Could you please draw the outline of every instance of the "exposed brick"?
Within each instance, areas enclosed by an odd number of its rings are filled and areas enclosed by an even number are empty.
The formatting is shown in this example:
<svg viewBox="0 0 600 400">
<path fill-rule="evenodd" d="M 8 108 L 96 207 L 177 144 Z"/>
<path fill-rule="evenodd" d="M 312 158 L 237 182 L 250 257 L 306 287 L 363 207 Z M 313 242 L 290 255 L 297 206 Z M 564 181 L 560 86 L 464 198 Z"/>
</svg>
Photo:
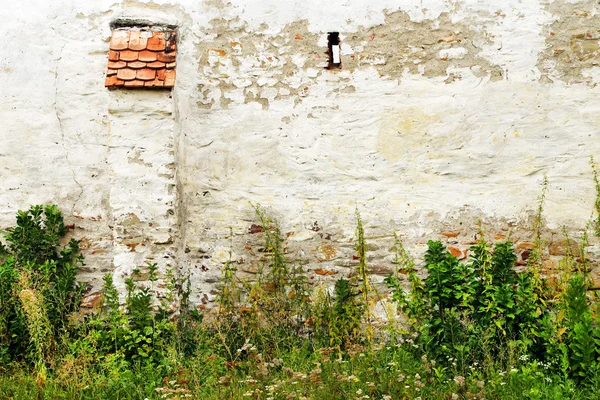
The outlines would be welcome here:
<svg viewBox="0 0 600 400">
<path fill-rule="evenodd" d="M 577 242 L 573 240 L 561 239 L 563 240 L 558 240 L 551 243 L 549 247 L 549 254 L 556 256 L 562 256 L 566 254 L 568 249 L 571 248 L 571 254 L 576 257 L 580 256 L 579 246 Z"/>
<path fill-rule="evenodd" d="M 393 269 L 385 266 L 368 266 L 368 273 L 376 275 L 385 276 L 387 276 L 393 273 L 394 271 Z"/>
<path fill-rule="evenodd" d="M 442 231 L 441 234 L 446 237 L 449 238 L 455 238 L 459 236 L 460 234 L 460 232 L 458 231 Z"/>
<path fill-rule="evenodd" d="M 81 303 L 81 307 L 86 308 L 93 309 L 98 308 L 102 306 L 104 301 L 104 298 L 101 291 L 98 291 L 91 293 L 84 296 Z"/>
<path fill-rule="evenodd" d="M 337 258 L 337 252 L 335 248 L 333 246 L 329 245 L 324 245 L 317 248 L 317 259 L 321 260 L 322 261 L 329 261 L 333 259 Z M 165 83 L 166 85 L 166 80 Z"/>
<path fill-rule="evenodd" d="M 517 249 L 527 249 L 529 250 L 534 248 L 535 247 L 535 243 L 529 242 L 519 242 L 517 245 Z"/>
<path fill-rule="evenodd" d="M 463 251 L 455 247 L 448 247 L 448 249 L 451 254 L 459 259 L 463 259 L 466 257 Z"/>
<path fill-rule="evenodd" d="M 315 272 L 315 274 L 323 276 L 332 275 L 336 274 L 337 272 L 338 271 L 334 271 L 322 269 L 317 269 L 313 272 Z"/>
<path fill-rule="evenodd" d="M 600 55 L 600 43 L 596 40 L 587 40 L 573 39 L 571 42 L 571 49 L 581 62 L 582 61 Z"/>
</svg>

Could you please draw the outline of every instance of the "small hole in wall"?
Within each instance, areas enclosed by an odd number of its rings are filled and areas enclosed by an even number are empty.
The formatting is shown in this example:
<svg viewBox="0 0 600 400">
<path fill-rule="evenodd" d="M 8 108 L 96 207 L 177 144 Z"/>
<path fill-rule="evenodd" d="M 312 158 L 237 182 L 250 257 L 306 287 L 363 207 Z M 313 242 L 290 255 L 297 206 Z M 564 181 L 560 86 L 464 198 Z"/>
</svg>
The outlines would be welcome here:
<svg viewBox="0 0 600 400">
<path fill-rule="evenodd" d="M 339 32 L 328 32 L 328 50 L 329 58 L 328 69 L 341 69 L 341 58 L 340 43 Z"/>
</svg>

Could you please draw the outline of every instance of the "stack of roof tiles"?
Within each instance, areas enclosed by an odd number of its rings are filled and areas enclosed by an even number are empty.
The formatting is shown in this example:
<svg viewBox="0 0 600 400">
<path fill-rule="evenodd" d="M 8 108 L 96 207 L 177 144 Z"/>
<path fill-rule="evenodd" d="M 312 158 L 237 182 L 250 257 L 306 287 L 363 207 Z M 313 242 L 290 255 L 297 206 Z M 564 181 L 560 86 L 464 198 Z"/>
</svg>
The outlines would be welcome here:
<svg viewBox="0 0 600 400">
<path fill-rule="evenodd" d="M 175 81 L 176 53 L 176 31 L 165 31 L 155 32 L 144 30 L 114 30 L 111 37 L 107 75 L 105 86 L 111 88 L 119 87 L 140 88 L 173 88 Z"/>
</svg>

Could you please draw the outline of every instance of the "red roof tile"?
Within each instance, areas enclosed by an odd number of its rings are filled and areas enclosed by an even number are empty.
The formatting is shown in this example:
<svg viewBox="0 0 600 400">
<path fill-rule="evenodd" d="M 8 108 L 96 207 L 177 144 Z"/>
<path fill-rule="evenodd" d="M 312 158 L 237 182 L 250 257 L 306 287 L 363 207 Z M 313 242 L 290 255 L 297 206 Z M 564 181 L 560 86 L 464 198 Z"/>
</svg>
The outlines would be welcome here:
<svg viewBox="0 0 600 400">
<path fill-rule="evenodd" d="M 137 32 L 133 31 L 135 32 L 131 32 L 130 37 L 128 48 L 131 50 L 138 51 L 145 50 L 147 46 L 147 41 L 148 39 L 144 32 L 139 31 Z"/>
<path fill-rule="evenodd" d="M 153 51 L 163 51 L 165 50 L 166 44 L 164 37 L 164 33 L 162 32 L 154 32 L 152 37 L 148 39 L 147 45 L 147 49 Z"/>
<path fill-rule="evenodd" d="M 174 86 L 175 80 L 176 75 L 175 70 L 167 70 L 165 76 L 165 86 Z"/>
<path fill-rule="evenodd" d="M 149 81 L 154 80 L 156 76 L 156 70 L 151 69 L 147 68 L 145 68 L 137 71 L 136 78 L 140 80 Z"/>
<path fill-rule="evenodd" d="M 136 61 L 127 63 L 127 68 L 137 69 L 146 67 L 148 65 L 144 62 L 138 61 Z"/>
<path fill-rule="evenodd" d="M 164 87 L 164 81 L 162 81 L 157 78 L 154 80 L 145 82 L 145 86 L 148 87 Z"/>
<path fill-rule="evenodd" d="M 157 58 L 157 54 L 161 54 L 148 50 L 144 50 L 139 53 L 139 57 L 140 61 L 151 62 L 155 61 Z"/>
<path fill-rule="evenodd" d="M 111 69 L 119 69 L 123 68 L 127 66 L 127 63 L 120 61 L 112 62 L 114 61 L 109 61 L 108 64 L 108 68 Z"/>
<path fill-rule="evenodd" d="M 138 80 L 133 80 L 131 81 L 126 81 L 124 85 L 126 87 L 144 87 L 144 81 Z"/>
<path fill-rule="evenodd" d="M 162 62 L 169 63 L 173 62 L 176 60 L 176 56 L 175 53 L 166 54 L 165 52 L 158 52 L 160 53 L 156 53 L 157 59 Z"/>
<path fill-rule="evenodd" d="M 165 52 L 168 53 L 172 53 L 176 52 L 176 32 L 172 32 L 169 36 L 165 47 Z"/>
<path fill-rule="evenodd" d="M 110 50 L 109 53 L 109 61 L 118 61 L 119 59 L 119 53 L 118 51 Z"/>
<path fill-rule="evenodd" d="M 167 67 L 166 66 L 166 64 L 162 62 L 158 61 L 154 61 L 154 62 L 149 63 L 148 62 L 147 67 L 155 69 L 159 69 Z"/>
<path fill-rule="evenodd" d="M 122 80 L 129 81 L 127 80 L 132 80 L 136 78 L 136 71 L 131 69 L 126 68 L 118 70 L 117 77 Z"/>
<path fill-rule="evenodd" d="M 138 60 L 139 51 L 125 50 L 119 52 L 119 59 L 123 61 L 133 61 Z"/>
<path fill-rule="evenodd" d="M 118 79 L 116 75 L 112 75 L 114 76 L 108 76 L 106 79 L 105 85 L 108 87 L 109 86 L 123 86 L 124 82 L 124 81 Z"/>
<path fill-rule="evenodd" d="M 110 44 L 110 49 L 115 50 L 122 50 L 127 49 L 128 45 L 130 31 L 113 31 L 113 33 Z"/>
<path fill-rule="evenodd" d="M 177 40 L 177 34 L 173 31 L 151 31 L 151 28 L 142 29 L 136 28 L 125 29 L 118 29 L 113 31 L 109 50 L 107 75 L 105 86 L 110 88 L 119 87 L 139 88 L 137 87 L 173 88 L 175 81 L 175 76 Z"/>
</svg>

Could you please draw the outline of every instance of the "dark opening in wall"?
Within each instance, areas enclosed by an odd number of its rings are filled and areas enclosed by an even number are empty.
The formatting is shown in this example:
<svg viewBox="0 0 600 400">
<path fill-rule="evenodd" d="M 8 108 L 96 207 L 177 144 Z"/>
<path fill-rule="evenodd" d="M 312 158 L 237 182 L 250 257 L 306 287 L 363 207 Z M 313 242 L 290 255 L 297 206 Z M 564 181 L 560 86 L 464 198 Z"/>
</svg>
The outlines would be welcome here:
<svg viewBox="0 0 600 400">
<path fill-rule="evenodd" d="M 340 43 L 339 32 L 328 32 L 328 48 L 329 58 L 328 69 L 341 69 L 341 54 Z"/>
</svg>

